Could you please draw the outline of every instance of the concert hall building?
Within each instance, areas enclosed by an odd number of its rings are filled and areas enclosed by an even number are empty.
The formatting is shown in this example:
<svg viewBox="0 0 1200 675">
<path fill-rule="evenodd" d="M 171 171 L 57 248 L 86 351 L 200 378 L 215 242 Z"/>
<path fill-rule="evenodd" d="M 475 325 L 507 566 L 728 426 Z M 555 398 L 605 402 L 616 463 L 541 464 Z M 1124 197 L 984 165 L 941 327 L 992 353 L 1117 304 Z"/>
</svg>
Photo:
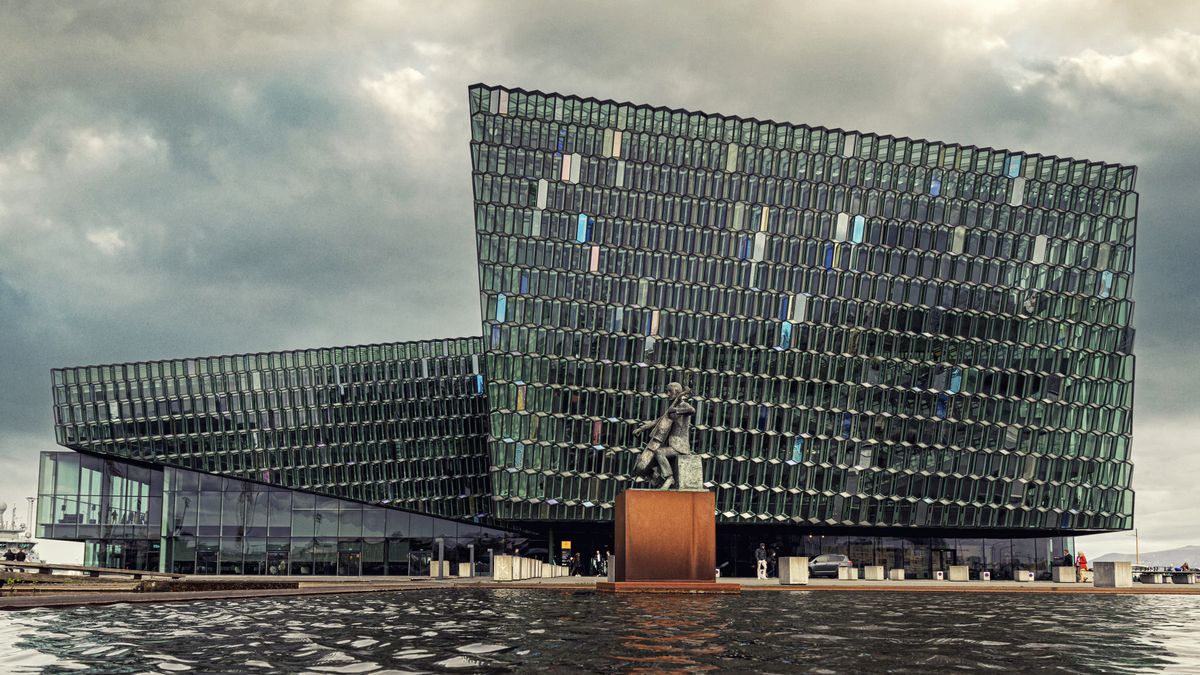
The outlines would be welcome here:
<svg viewBox="0 0 1200 675">
<path fill-rule="evenodd" d="M 1132 280 L 1137 202 L 1134 167 L 488 86 L 468 88 L 482 337 L 73 368 L 52 372 L 58 442 L 74 451 L 43 454 L 39 535 L 85 541 L 92 561 L 199 572 L 423 574 L 437 537 L 460 558 L 470 545 L 560 556 L 564 545 L 587 556 L 611 543 L 612 501 L 626 487 L 642 440 L 631 429 L 661 415 L 667 382 L 685 383 L 696 411 L 690 446 L 703 457 L 705 485 L 717 495 L 718 559 L 724 575 L 747 575 L 759 541 L 784 554 L 846 553 L 857 564 L 880 564 L 922 579 L 953 563 L 1008 579 L 1016 568 L 1048 575 L 1050 562 L 1079 535 L 1132 528 L 1130 441 L 1134 365 Z"/>
</svg>

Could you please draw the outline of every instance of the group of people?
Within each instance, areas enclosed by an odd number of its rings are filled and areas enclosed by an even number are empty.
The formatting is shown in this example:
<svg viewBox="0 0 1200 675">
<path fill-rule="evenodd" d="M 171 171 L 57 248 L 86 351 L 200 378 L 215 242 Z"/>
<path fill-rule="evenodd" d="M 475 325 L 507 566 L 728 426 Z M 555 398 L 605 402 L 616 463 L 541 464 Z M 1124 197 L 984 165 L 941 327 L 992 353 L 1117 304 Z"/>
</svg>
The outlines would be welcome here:
<svg viewBox="0 0 1200 675">
<path fill-rule="evenodd" d="M 766 579 L 777 575 L 778 556 L 775 548 L 768 548 L 765 543 L 760 543 L 755 552 L 756 567 L 758 579 Z"/>
<path fill-rule="evenodd" d="M 27 553 L 23 550 L 14 551 L 8 548 L 4 554 L 4 560 L 11 562 L 25 562 L 27 559 Z"/>
<path fill-rule="evenodd" d="M 610 550 L 606 548 L 603 552 L 596 550 L 592 556 L 585 560 L 579 552 L 569 554 L 564 551 L 561 564 L 568 567 L 568 575 L 573 576 L 582 576 L 586 575 L 604 577 L 608 576 L 608 562 L 610 554 Z"/>
<path fill-rule="evenodd" d="M 1081 583 L 1085 581 L 1085 576 L 1088 569 L 1088 562 L 1085 555 L 1081 550 L 1076 556 L 1072 556 L 1068 549 L 1064 549 L 1061 562 L 1061 566 L 1066 567 L 1076 567 L 1076 580 Z"/>
</svg>

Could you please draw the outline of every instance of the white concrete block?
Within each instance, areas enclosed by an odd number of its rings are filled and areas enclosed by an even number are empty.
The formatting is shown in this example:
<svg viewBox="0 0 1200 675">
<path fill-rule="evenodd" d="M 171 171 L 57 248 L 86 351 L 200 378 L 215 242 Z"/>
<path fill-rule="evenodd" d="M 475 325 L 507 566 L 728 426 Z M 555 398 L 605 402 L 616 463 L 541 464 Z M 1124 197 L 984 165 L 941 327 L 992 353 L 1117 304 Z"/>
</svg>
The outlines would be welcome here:
<svg viewBox="0 0 1200 675">
<path fill-rule="evenodd" d="M 905 580 L 905 569 L 901 568 L 896 568 L 888 571 L 888 579 L 895 581 L 901 581 Z"/>
<path fill-rule="evenodd" d="M 808 558 L 803 556 L 787 556 L 778 559 L 778 569 L 779 581 L 781 585 L 807 585 L 809 576 L 808 573 Z"/>
<path fill-rule="evenodd" d="M 1054 566 L 1052 572 L 1052 580 L 1057 583 L 1076 583 L 1076 567 Z"/>
<path fill-rule="evenodd" d="M 858 580 L 858 569 L 853 567 L 838 567 L 838 580 Z"/>
<path fill-rule="evenodd" d="M 991 581 L 992 576 L 990 571 L 982 571 L 980 574 L 980 581 Z"/>
<path fill-rule="evenodd" d="M 463 562 L 458 564 L 458 576 L 466 578 L 474 576 L 472 568 L 471 563 L 467 562 Z"/>
<path fill-rule="evenodd" d="M 1014 573 L 1014 581 L 1019 582 L 1034 582 L 1034 573 L 1029 570 L 1016 570 Z"/>
<path fill-rule="evenodd" d="M 964 565 L 955 565 L 948 568 L 948 580 L 954 582 L 962 582 L 969 581 L 969 567 Z"/>
<path fill-rule="evenodd" d="M 1132 562 L 1112 561 L 1108 562 L 1098 562 L 1092 563 L 1094 576 L 1094 586 L 1098 588 L 1127 588 L 1133 586 L 1132 567 Z"/>
<path fill-rule="evenodd" d="M 513 581 L 515 570 L 514 557 L 509 555 L 495 555 L 493 560 L 492 579 L 496 581 Z"/>
<path fill-rule="evenodd" d="M 884 580 L 884 566 L 872 565 L 870 566 L 865 566 L 862 568 L 863 580 L 875 580 L 879 581 Z"/>
</svg>

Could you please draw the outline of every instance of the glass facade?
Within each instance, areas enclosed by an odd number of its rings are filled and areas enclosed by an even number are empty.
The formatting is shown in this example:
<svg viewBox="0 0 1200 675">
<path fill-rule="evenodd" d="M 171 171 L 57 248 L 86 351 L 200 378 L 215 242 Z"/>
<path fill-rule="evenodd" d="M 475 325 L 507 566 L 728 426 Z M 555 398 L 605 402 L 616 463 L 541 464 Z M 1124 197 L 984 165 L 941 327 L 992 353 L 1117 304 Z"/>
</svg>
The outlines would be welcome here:
<svg viewBox="0 0 1200 675">
<path fill-rule="evenodd" d="M 484 395 L 479 338 L 454 339 L 195 358 L 58 369 L 52 371 L 56 436 L 61 445 L 106 456 L 143 460 L 307 490 L 368 503 L 388 504 L 453 518 L 487 517 L 491 490 L 486 469 Z"/>
<path fill-rule="evenodd" d="M 638 422 L 658 416 L 667 382 L 682 381 L 696 393 L 693 448 L 704 456 L 706 485 L 716 492 L 720 521 L 834 526 L 1095 531 L 1131 527 L 1133 502 L 1129 456 L 1134 364 L 1131 291 L 1137 198 L 1134 167 L 478 85 L 469 88 L 476 223 L 488 393 L 490 462 L 498 517 L 525 520 L 607 520 L 616 493 L 628 485 L 639 442 L 629 433 Z"/>
<path fill-rule="evenodd" d="M 761 541 L 781 556 L 790 555 L 813 557 L 825 553 L 834 553 L 848 556 L 855 566 L 878 565 L 888 569 L 904 569 L 906 579 L 932 579 L 936 570 L 944 570 L 951 565 L 966 565 L 972 579 L 981 579 L 981 572 L 990 572 L 994 580 L 1011 580 L 1016 570 L 1032 571 L 1037 579 L 1051 580 L 1051 568 L 1062 558 L 1064 549 L 1075 552 L 1074 538 L 1059 536 L 1031 537 L 911 536 L 896 532 L 882 536 L 876 533 L 861 535 L 839 535 L 799 532 L 796 527 L 785 530 L 733 526 L 718 535 L 717 564 L 724 564 L 723 573 L 728 576 L 754 576 L 754 550 Z"/>
<path fill-rule="evenodd" d="M 477 565 L 486 570 L 488 550 L 524 546 L 527 539 L 504 530 L 392 508 L 373 506 L 304 491 L 171 467 L 149 466 L 73 452 L 42 453 L 38 522 L 38 537 L 85 541 L 85 564 L 128 569 L 154 569 L 191 574 L 303 575 L 428 575 L 438 552 L 436 541 L 441 538 L 445 559 L 453 563 L 470 561 L 469 546 L 475 547 Z"/>
<path fill-rule="evenodd" d="M 42 460 L 39 536 L 86 541 L 90 563 L 206 573 L 283 574 L 418 574 L 427 569 L 432 537 L 443 537 L 455 561 L 466 543 L 504 537 L 496 522 L 537 534 L 522 549 L 556 555 L 556 541 L 599 551 L 611 544 L 611 508 L 618 491 L 637 484 L 630 471 L 642 446 L 631 430 L 660 414 L 669 381 L 688 385 L 696 411 L 690 446 L 704 458 L 704 484 L 717 495 L 719 549 L 735 569 L 763 535 L 794 554 L 835 552 L 904 569 L 919 579 L 951 558 L 1007 578 L 1015 568 L 1045 572 L 1047 553 L 1076 535 L 1132 527 L 1130 440 L 1134 366 L 1131 298 L 1137 206 L 1134 167 L 477 85 L 469 93 L 482 336 L 54 369 L 52 383 L 57 441 L 82 454 L 48 453 Z"/>
</svg>

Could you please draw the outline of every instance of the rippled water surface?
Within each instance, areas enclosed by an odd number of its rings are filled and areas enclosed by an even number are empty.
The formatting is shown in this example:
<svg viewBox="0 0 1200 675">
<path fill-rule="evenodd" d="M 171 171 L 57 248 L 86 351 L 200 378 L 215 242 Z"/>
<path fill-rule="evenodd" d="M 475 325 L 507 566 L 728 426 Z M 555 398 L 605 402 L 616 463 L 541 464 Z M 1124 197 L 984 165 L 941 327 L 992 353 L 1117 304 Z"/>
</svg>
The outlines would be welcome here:
<svg viewBox="0 0 1200 675">
<path fill-rule="evenodd" d="M 0 613 L 0 668 L 7 672 L 177 673 L 182 672 L 318 672 L 325 673 L 686 670 L 736 670 L 772 673 L 869 671 L 936 672 L 957 669 L 1088 672 L 1200 671 L 1200 598 L 1185 596 L 820 592 L 748 592 L 740 596 L 604 595 L 588 591 L 462 590 L 211 601 L 182 604 L 141 604 Z"/>
</svg>

